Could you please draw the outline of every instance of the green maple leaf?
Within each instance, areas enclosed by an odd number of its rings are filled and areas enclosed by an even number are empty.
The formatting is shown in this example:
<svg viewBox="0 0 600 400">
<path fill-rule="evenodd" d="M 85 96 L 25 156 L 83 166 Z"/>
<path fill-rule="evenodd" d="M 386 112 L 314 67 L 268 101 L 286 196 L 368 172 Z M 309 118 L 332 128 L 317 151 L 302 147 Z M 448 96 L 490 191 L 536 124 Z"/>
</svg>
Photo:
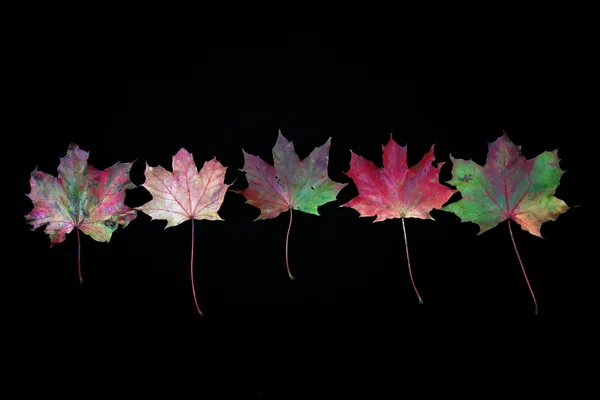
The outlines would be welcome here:
<svg viewBox="0 0 600 400">
<path fill-rule="evenodd" d="M 521 155 L 520 147 L 513 144 L 505 133 L 499 139 L 489 144 L 486 164 L 483 167 L 470 160 L 460 160 L 450 156 L 453 167 L 452 178 L 448 183 L 456 187 L 464 198 L 441 209 L 457 215 L 464 222 L 473 222 L 480 226 L 480 234 L 493 228 L 505 220 L 512 220 L 530 233 L 541 238 L 540 228 L 543 223 L 555 219 L 570 208 L 563 200 L 556 198 L 554 194 L 564 171 L 560 169 L 557 150 L 544 152 L 532 159 L 526 159 Z M 538 306 L 515 243 L 510 221 L 508 225 L 512 241 L 536 307 L 536 315 Z"/>
</svg>

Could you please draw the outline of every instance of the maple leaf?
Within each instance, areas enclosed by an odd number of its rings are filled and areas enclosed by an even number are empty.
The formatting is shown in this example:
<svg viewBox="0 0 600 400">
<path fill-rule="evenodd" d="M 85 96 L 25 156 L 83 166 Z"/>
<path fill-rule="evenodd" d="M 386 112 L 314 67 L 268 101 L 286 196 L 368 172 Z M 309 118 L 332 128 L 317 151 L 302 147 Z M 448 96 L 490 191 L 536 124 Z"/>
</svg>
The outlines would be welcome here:
<svg viewBox="0 0 600 400">
<path fill-rule="evenodd" d="M 394 142 L 391 134 L 388 144 L 382 147 L 383 151 L 383 168 L 376 167 L 371 161 L 367 160 L 351 151 L 350 169 L 346 174 L 354 181 L 359 192 L 358 196 L 341 206 L 350 207 L 358 211 L 361 217 L 370 216 L 376 216 L 375 223 L 388 219 L 401 218 L 402 222 L 409 273 L 413 287 L 417 295 L 420 304 L 424 304 L 413 279 L 410 263 L 404 218 L 433 219 L 430 214 L 431 210 L 442 206 L 456 191 L 438 183 L 439 170 L 444 163 L 438 163 L 437 167 L 433 167 L 434 155 L 434 145 L 417 165 L 407 168 L 407 147 L 403 147 Z"/>
<path fill-rule="evenodd" d="M 126 227 L 128 223 L 136 218 L 137 212 L 124 204 L 125 190 L 137 187 L 130 181 L 129 173 L 133 163 L 117 163 L 101 172 L 87 163 L 89 153 L 80 149 L 77 144 L 70 143 L 65 157 L 61 158 L 58 169 L 58 178 L 35 169 L 32 173 L 30 179 L 31 192 L 27 196 L 32 200 L 34 207 L 25 218 L 33 226 L 32 231 L 45 226 L 44 232 L 50 236 L 51 246 L 65 241 L 67 234 L 76 229 L 78 244 L 78 267 L 80 283 L 83 283 L 81 271 L 80 231 L 100 242 L 109 242 L 112 234 L 119 225 Z"/>
<path fill-rule="evenodd" d="M 146 163 L 145 175 L 146 181 L 142 186 L 149 191 L 154 199 L 135 209 L 142 211 L 153 219 L 160 219 L 168 221 L 164 229 L 175 226 L 191 219 L 192 223 L 192 233 L 190 271 L 193 295 L 198 314 L 203 315 L 198 304 L 194 284 L 193 264 L 194 260 L 194 220 L 223 220 L 218 213 L 229 185 L 224 183 L 226 168 L 215 158 L 205 163 L 199 172 L 191 154 L 182 147 L 173 158 L 172 165 L 173 169 L 172 173 L 160 166 L 151 167 Z"/>
<path fill-rule="evenodd" d="M 331 138 L 323 145 L 314 149 L 304 160 L 300 160 L 296 153 L 292 142 L 287 140 L 279 130 L 277 140 L 273 149 L 274 167 L 268 164 L 257 156 L 251 155 L 242 150 L 244 155 L 244 167 L 240 170 L 245 173 L 249 186 L 246 190 L 231 190 L 245 196 L 248 203 L 260 209 L 260 214 L 255 220 L 276 218 L 281 212 L 290 211 L 290 219 L 286 239 L 286 264 L 289 277 L 294 280 L 289 268 L 288 255 L 288 243 L 292 220 L 292 209 L 319 216 L 318 207 L 324 204 L 335 200 L 339 191 L 347 184 L 340 184 L 329 179 L 327 174 L 328 162 L 328 156 Z"/>
<path fill-rule="evenodd" d="M 542 223 L 553 220 L 570 208 L 565 202 L 555 197 L 554 194 L 564 171 L 560 169 L 557 150 L 551 152 L 547 151 L 529 160 L 525 159 L 521 153 L 520 147 L 513 144 L 505 133 L 494 142 L 488 144 L 487 162 L 483 167 L 470 160 L 456 159 L 450 156 L 453 167 L 452 178 L 448 183 L 456 187 L 462 195 L 462 199 L 443 208 L 443 210 L 454 213 L 464 222 L 472 222 L 478 224 L 480 228 L 478 235 L 493 228 L 505 220 L 509 220 L 508 226 L 512 242 L 528 286 L 535 304 L 535 313 L 538 313 L 538 306 L 515 243 L 510 221 L 513 220 L 530 233 L 541 238 L 540 230 Z"/>
</svg>

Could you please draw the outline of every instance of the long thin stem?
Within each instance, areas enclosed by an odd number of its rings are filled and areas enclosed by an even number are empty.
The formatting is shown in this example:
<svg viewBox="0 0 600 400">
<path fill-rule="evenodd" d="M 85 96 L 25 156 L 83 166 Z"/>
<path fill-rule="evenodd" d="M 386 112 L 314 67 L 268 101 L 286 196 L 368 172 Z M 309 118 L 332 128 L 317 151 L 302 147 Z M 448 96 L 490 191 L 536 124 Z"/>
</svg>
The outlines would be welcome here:
<svg viewBox="0 0 600 400">
<path fill-rule="evenodd" d="M 408 248 L 406 231 L 405 226 L 404 217 L 402 217 L 402 224 L 404 236 L 405 245 L 407 258 L 408 268 L 411 281 L 414 289 L 418 297 L 419 303 L 419 304 L 423 304 L 423 301 L 416 287 L 413 277 L 410 264 L 409 253 Z"/>
<path fill-rule="evenodd" d="M 80 284 L 83 284 L 83 282 L 81 270 L 81 255 L 80 257 L 81 250 L 80 237 L 79 228 L 76 228 L 76 232 L 78 243 L 78 272 L 79 276 Z"/>
<path fill-rule="evenodd" d="M 195 290 L 194 281 L 193 265 L 194 259 L 194 220 L 193 218 L 191 219 L 192 225 L 192 230 L 191 251 L 190 273 L 191 276 L 192 290 L 196 307 L 198 312 L 200 316 L 204 316 L 200 309 L 198 303 Z"/>
<path fill-rule="evenodd" d="M 511 238 L 516 254 L 524 275 L 527 284 L 533 299 L 535 305 L 535 309 L 534 314 L 537 315 L 538 313 L 538 304 L 531 286 L 526 273 L 519 253 L 516 244 L 513 234 L 511 226 L 510 219 L 508 219 L 508 225 Z"/>
<path fill-rule="evenodd" d="M 288 257 L 288 247 L 289 237 L 292 221 L 292 208 L 290 208 L 290 217 L 289 224 L 287 232 L 286 241 L 286 265 L 288 274 L 291 280 L 293 280 L 295 279 L 292 275 L 290 271 Z"/>
</svg>

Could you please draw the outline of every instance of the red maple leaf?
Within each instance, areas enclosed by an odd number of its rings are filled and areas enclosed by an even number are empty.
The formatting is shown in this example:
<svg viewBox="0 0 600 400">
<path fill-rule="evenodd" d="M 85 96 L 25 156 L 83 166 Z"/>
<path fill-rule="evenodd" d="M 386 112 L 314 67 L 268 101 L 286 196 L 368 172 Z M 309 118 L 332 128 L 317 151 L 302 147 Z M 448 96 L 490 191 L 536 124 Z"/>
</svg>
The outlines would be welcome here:
<svg viewBox="0 0 600 400">
<path fill-rule="evenodd" d="M 420 304 L 423 303 L 413 279 L 410 263 L 404 219 L 408 218 L 433 219 L 430 214 L 431 209 L 438 209 L 457 191 L 438 183 L 439 170 L 444 163 L 438 163 L 437 167 L 433 167 L 434 155 L 434 145 L 417 165 L 407 168 L 407 148 L 398 145 L 391 136 L 387 145 L 383 146 L 383 168 L 378 168 L 370 161 L 351 152 L 350 170 L 345 174 L 353 180 L 360 194 L 342 206 L 351 207 L 357 210 L 361 217 L 370 216 L 376 216 L 374 223 L 393 218 L 401 218 L 404 235 L 409 274 Z"/>
</svg>

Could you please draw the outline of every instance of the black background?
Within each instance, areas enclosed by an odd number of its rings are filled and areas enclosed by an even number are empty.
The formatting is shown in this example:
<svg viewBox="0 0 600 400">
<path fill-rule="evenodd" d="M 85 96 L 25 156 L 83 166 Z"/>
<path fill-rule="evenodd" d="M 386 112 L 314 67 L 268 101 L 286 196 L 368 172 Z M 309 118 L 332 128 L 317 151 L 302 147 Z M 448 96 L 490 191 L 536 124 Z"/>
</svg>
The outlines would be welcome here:
<svg viewBox="0 0 600 400">
<path fill-rule="evenodd" d="M 189 279 L 190 221 L 164 231 L 165 221 L 151 221 L 143 212 L 125 229 L 118 228 L 108 245 L 82 236 L 83 285 L 78 284 L 75 233 L 51 249 L 43 230 L 30 232 L 24 220 L 17 223 L 23 287 L 13 301 L 21 312 L 22 361 L 110 367 L 195 367 L 208 371 L 198 378 L 199 393 L 217 387 L 222 393 L 273 394 L 386 390 L 392 393 L 440 391 L 447 394 L 480 395 L 525 385 L 533 390 L 553 386 L 548 377 L 535 377 L 535 372 L 567 368 L 555 361 L 573 345 L 566 332 L 574 299 L 567 295 L 583 267 L 573 258 L 579 253 L 581 209 L 576 208 L 542 226 L 542 240 L 513 225 L 516 241 L 540 306 L 540 315 L 533 316 L 533 304 L 510 240 L 506 222 L 478 237 L 478 225 L 460 222 L 453 214 L 433 210 L 434 221 L 406 220 L 413 274 L 425 304 L 419 306 L 408 276 L 400 219 L 375 223 L 349 208 L 338 208 L 358 193 L 351 182 L 333 202 L 320 207 L 321 217 L 295 211 L 290 241 L 290 263 L 296 281 L 288 279 L 285 268 L 285 236 L 289 215 L 253 223 L 259 212 L 236 193 L 227 193 L 220 214 L 225 222 L 196 221 L 195 278 L 203 319 L 195 311 Z M 22 155 L 16 162 L 17 196 L 29 192 L 28 176 L 35 167 L 52 175 L 71 141 L 90 153 L 89 163 L 101 170 L 118 161 L 134 161 L 132 181 L 141 186 L 145 162 L 171 169 L 172 156 L 183 146 L 193 154 L 198 167 L 214 156 L 227 167 L 226 184 L 235 181 L 234 189 L 245 189 L 242 149 L 272 163 L 271 151 L 280 128 L 302 159 L 332 136 L 329 178 L 345 184 L 351 150 L 381 165 L 381 147 L 392 133 L 400 145 L 408 145 L 408 165 L 416 164 L 433 143 L 438 161 L 449 161 L 449 154 L 485 164 L 488 143 L 506 132 L 527 158 L 558 148 L 565 174 L 555 195 L 571 205 L 580 204 L 580 135 L 565 134 L 560 105 L 560 61 L 567 52 L 560 15 L 496 7 L 455 9 L 430 7 L 383 9 L 368 14 L 360 9 L 266 8 L 178 8 L 174 6 L 134 5 L 23 7 L 7 14 L 6 64 L 12 68 L 8 87 L 15 125 L 9 136 Z M 140 187 L 127 193 L 126 204 L 134 208 L 152 199 L 148 192 Z M 18 197 L 18 217 L 31 211 L 30 199 Z M 432 385 L 440 377 L 456 374 L 449 385 Z M 451 178 L 449 162 L 439 176 L 442 182 Z M 418 385 L 411 378 L 421 376 L 430 384 Z"/>
</svg>

